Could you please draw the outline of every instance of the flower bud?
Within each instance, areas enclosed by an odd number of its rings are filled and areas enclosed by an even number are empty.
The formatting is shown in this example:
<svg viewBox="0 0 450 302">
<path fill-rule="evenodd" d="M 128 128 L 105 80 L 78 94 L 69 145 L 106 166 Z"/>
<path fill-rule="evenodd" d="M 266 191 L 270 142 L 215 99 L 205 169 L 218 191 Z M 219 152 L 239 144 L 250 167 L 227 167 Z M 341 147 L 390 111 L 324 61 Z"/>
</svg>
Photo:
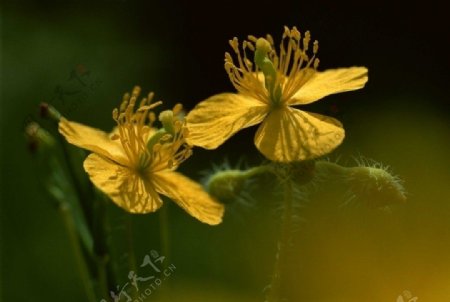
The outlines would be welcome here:
<svg viewBox="0 0 450 302">
<path fill-rule="evenodd" d="M 41 117 L 45 118 L 49 118 L 54 120 L 57 122 L 59 122 L 62 116 L 55 108 L 47 103 L 44 102 L 40 104 L 40 113 Z"/>
<path fill-rule="evenodd" d="M 207 188 L 210 194 L 224 203 L 230 203 L 237 198 L 238 198 L 245 184 L 245 182 L 248 177 L 246 171 L 236 170 L 224 170 L 226 171 L 221 171 L 214 174 L 210 177 L 207 183 Z"/>
<path fill-rule="evenodd" d="M 393 204 L 403 203 L 406 202 L 406 195 L 405 190 L 399 178 L 391 174 L 386 170 L 382 168 L 372 167 L 361 167 L 349 168 L 347 172 L 348 176 L 347 180 L 350 186 L 350 189 L 355 196 L 365 201 L 370 207 L 381 208 Z"/>
<path fill-rule="evenodd" d="M 35 153 L 41 150 L 44 150 L 48 148 L 52 148 L 55 144 L 55 140 L 47 131 L 40 127 L 40 125 L 35 122 L 31 122 L 26 126 L 25 130 L 25 134 L 30 152 L 34 154 Z"/>
<path fill-rule="evenodd" d="M 333 179 L 339 181 L 344 185 L 348 186 L 352 199 L 363 201 L 370 207 L 377 208 L 382 208 L 394 204 L 402 203 L 406 202 L 406 193 L 401 181 L 397 176 L 392 175 L 390 171 L 385 167 L 378 163 L 374 163 L 370 165 L 366 164 L 355 167 L 344 167 L 334 163 L 325 161 L 316 161 L 316 169 L 321 178 Z"/>
</svg>

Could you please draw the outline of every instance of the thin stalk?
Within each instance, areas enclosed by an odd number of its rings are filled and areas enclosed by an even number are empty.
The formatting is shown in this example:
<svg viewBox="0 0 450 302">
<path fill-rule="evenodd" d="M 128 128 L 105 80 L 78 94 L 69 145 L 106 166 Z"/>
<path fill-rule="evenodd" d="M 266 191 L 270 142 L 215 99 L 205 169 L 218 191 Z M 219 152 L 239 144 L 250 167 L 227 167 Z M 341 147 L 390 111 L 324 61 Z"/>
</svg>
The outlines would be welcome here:
<svg viewBox="0 0 450 302">
<path fill-rule="evenodd" d="M 161 251 L 161 255 L 165 257 L 162 266 L 162 276 L 164 276 L 164 273 L 170 264 L 171 259 L 170 250 L 169 217 L 169 210 L 167 204 L 161 208 L 159 212 L 160 236 Z M 168 279 L 166 279 L 162 285 L 159 291 L 163 301 L 170 301 L 170 297 L 167 295 L 171 292 L 168 290 L 169 286 Z"/>
<path fill-rule="evenodd" d="M 80 244 L 75 225 L 69 205 L 66 203 L 61 203 L 58 208 L 61 216 L 63 219 L 74 253 L 78 270 L 80 275 L 87 298 L 89 302 L 96 302 L 95 294 L 93 290 L 92 283 L 90 277 L 88 268 L 84 258 L 82 248 Z"/>
<path fill-rule="evenodd" d="M 292 182 L 288 179 L 284 182 L 283 213 L 281 225 L 281 230 L 280 239 L 278 243 L 278 248 L 276 256 L 271 282 L 266 297 L 266 302 L 277 302 L 282 301 L 282 274 L 283 270 L 286 266 L 286 256 L 289 246 L 289 242 L 291 238 L 292 219 L 293 211 L 293 193 Z"/>
<path fill-rule="evenodd" d="M 169 220 L 168 205 L 166 205 L 160 208 L 159 215 L 160 232 L 161 250 L 162 248 L 161 253 L 165 258 L 164 262 L 163 263 L 163 270 L 167 268 L 169 264 L 170 260 L 170 251 L 169 224 Z"/>
<path fill-rule="evenodd" d="M 109 296 L 109 288 L 108 283 L 107 270 L 106 265 L 107 259 L 99 257 L 96 261 L 97 261 L 97 280 L 98 282 L 100 295 L 104 298 L 110 297 Z"/>
<path fill-rule="evenodd" d="M 89 229 L 92 229 L 92 225 L 93 217 L 92 209 L 87 198 L 86 197 L 83 191 L 81 184 L 78 179 L 76 175 L 75 170 L 72 163 L 67 145 L 61 136 L 57 136 L 61 144 L 63 156 L 67 166 L 68 171 L 80 203 L 85 219 L 88 225 Z"/>
<path fill-rule="evenodd" d="M 137 273 L 136 259 L 135 255 L 133 237 L 133 227 L 131 214 L 127 213 L 125 213 L 126 217 L 126 228 L 127 246 L 128 252 L 127 250 L 128 256 L 128 260 L 129 270 Z"/>
<path fill-rule="evenodd" d="M 133 239 L 133 229 L 132 218 L 131 214 L 127 213 L 125 213 L 126 234 L 127 246 L 128 252 L 127 250 L 128 258 L 128 267 L 130 272 L 132 271 L 137 274 L 136 258 L 135 255 Z M 133 291 L 132 297 L 134 302 L 135 297 L 136 299 L 138 294 L 138 292 L 137 291 Z"/>
<path fill-rule="evenodd" d="M 113 290 L 116 283 L 112 261 L 108 243 L 109 233 L 106 218 L 106 201 L 103 196 L 95 199 L 94 214 L 93 236 L 94 240 L 94 251 L 96 256 L 97 270 L 97 275 L 99 283 L 99 288 L 102 295 L 109 295 L 109 291 Z"/>
</svg>

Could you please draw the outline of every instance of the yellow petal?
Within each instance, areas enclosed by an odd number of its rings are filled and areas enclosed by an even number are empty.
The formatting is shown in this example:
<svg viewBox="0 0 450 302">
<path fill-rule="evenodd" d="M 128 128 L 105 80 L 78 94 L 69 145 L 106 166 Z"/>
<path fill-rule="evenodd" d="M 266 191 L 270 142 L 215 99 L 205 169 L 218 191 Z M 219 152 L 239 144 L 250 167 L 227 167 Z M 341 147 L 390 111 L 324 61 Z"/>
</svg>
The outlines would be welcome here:
<svg viewBox="0 0 450 302">
<path fill-rule="evenodd" d="M 296 92 L 288 102 L 288 104 L 293 105 L 308 104 L 318 100 L 328 95 L 338 93 L 355 90 L 363 88 L 368 79 L 367 72 L 369 71 L 364 67 L 351 67 L 349 68 L 330 69 L 323 72 L 315 72 L 313 76 Z"/>
<path fill-rule="evenodd" d="M 222 222 L 222 218 L 224 211 L 224 206 L 215 200 L 207 193 L 203 190 L 202 186 L 179 173 L 165 170 L 167 171 L 158 172 L 153 175 L 153 180 L 157 191 L 162 194 L 168 196 L 188 213 L 202 222 L 212 225 L 216 225 Z"/>
<path fill-rule="evenodd" d="M 259 128 L 255 136 L 255 143 L 260 152 L 272 161 L 289 162 L 312 159 L 328 153 L 337 147 L 342 141 L 345 135 L 344 130 L 340 122 L 330 117 L 298 110 L 290 107 L 287 107 L 271 112 Z"/>
<path fill-rule="evenodd" d="M 260 101 L 250 97 L 237 94 L 225 93 L 210 97 L 206 100 L 199 103 L 187 116 L 187 126 L 189 134 L 187 140 L 188 144 L 199 146 L 208 149 L 212 149 L 216 148 L 238 131 L 244 128 L 260 123 L 266 114 L 268 106 Z"/>
<path fill-rule="evenodd" d="M 123 165 L 128 165 L 128 160 L 119 141 L 111 140 L 108 134 L 100 130 L 74 122 L 69 121 L 62 117 L 59 123 L 59 131 L 66 139 L 69 143 L 81 148 L 85 149 L 104 156 L 114 161 Z"/>
<path fill-rule="evenodd" d="M 111 198 L 113 202 L 130 213 L 146 213 L 155 211 L 163 204 L 159 196 L 151 185 L 150 181 L 145 181 L 129 168 L 118 165 L 110 160 L 96 154 L 90 154 L 84 162 L 84 170 L 88 173 L 91 180 L 95 186 Z"/>
</svg>

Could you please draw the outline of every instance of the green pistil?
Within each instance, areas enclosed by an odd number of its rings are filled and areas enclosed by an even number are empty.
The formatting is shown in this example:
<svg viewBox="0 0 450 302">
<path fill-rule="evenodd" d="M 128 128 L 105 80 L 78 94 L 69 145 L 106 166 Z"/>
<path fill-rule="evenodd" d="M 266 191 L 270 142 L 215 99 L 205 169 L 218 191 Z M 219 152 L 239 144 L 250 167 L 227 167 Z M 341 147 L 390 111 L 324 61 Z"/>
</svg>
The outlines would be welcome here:
<svg viewBox="0 0 450 302">
<path fill-rule="evenodd" d="M 162 111 L 159 116 L 159 119 L 163 126 L 166 132 L 172 135 L 175 135 L 174 121 L 174 115 L 172 110 L 164 110 L 166 111 Z"/>
<path fill-rule="evenodd" d="M 159 119 L 162 124 L 163 128 L 159 129 L 156 133 L 152 135 L 147 144 L 147 146 L 148 150 L 152 151 L 155 144 L 159 143 L 161 139 L 163 136 L 168 134 L 172 136 L 172 137 L 175 136 L 175 129 L 174 124 L 175 126 L 173 112 L 174 111 L 168 110 L 167 110 L 160 112 Z"/>
<path fill-rule="evenodd" d="M 147 143 L 147 148 L 150 152 L 152 151 L 155 144 L 159 143 L 160 140 L 167 132 L 165 128 L 162 128 L 157 131 L 157 132 L 153 134 Z"/>
<path fill-rule="evenodd" d="M 278 107 L 281 103 L 281 86 L 277 79 L 277 71 L 275 67 L 267 54 L 272 50 L 270 43 L 264 38 L 259 38 L 256 43 L 256 48 L 254 56 L 254 61 L 264 74 L 265 82 L 265 86 L 269 93 L 270 98 L 273 106 Z"/>
</svg>

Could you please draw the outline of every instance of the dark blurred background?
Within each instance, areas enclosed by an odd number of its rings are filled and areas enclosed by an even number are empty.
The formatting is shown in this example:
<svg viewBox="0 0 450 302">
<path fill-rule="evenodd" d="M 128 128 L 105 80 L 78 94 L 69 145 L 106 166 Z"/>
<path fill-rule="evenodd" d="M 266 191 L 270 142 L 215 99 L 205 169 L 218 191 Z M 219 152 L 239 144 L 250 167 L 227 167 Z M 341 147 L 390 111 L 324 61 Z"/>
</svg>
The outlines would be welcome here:
<svg viewBox="0 0 450 302">
<path fill-rule="evenodd" d="M 84 301 L 84 296 L 69 243 L 60 218 L 43 192 L 34 158 L 29 152 L 24 136 L 24 125 L 33 120 L 40 121 L 38 110 L 39 102 L 49 102 L 71 119 L 106 130 L 112 128 L 111 111 L 120 101 L 122 94 L 138 84 L 146 91 L 152 91 L 169 106 L 181 101 L 189 111 L 198 102 L 216 93 L 233 90 L 223 67 L 224 52 L 229 50 L 228 39 L 270 33 L 278 42 L 284 25 L 299 27 L 300 31 L 310 30 L 313 38 L 319 40 L 320 70 L 357 65 L 369 67 L 369 82 L 363 90 L 331 96 L 311 106 L 307 110 L 334 116 L 345 124 L 347 136 L 343 144 L 330 157 L 334 159 L 340 157 L 343 164 L 355 165 L 354 157 L 366 156 L 388 165 L 405 181 L 409 202 L 386 213 L 360 207 L 350 210 L 340 208 L 338 194 L 312 200 L 299 215 L 302 219 L 290 260 L 292 264 L 286 283 L 291 301 L 394 301 L 406 289 L 423 301 L 450 301 L 450 161 L 448 12 L 439 2 L 373 2 L 356 4 L 338 1 L 251 1 L 201 2 L 104 0 L 100 1 L 13 1 L 1 3 L 1 264 L 0 297 L 5 301 Z M 250 207 L 238 204 L 229 207 L 223 225 L 211 227 L 198 223 L 173 204 L 169 205 L 171 220 L 172 261 L 178 268 L 172 279 L 173 301 L 263 301 L 263 289 L 269 282 L 276 245 L 277 223 L 274 201 L 254 193 L 261 198 Z M 252 143 L 255 127 L 240 132 L 216 151 L 196 150 L 194 155 L 180 170 L 198 181 L 215 164 L 223 163 L 226 158 L 233 167 L 242 161 L 249 166 L 260 164 L 263 159 Z M 137 260 L 159 245 L 156 214 L 133 217 Z M 111 205 L 111 225 L 120 233 L 120 211 Z M 81 75 L 89 87 L 81 85 L 74 75 Z"/>
</svg>

